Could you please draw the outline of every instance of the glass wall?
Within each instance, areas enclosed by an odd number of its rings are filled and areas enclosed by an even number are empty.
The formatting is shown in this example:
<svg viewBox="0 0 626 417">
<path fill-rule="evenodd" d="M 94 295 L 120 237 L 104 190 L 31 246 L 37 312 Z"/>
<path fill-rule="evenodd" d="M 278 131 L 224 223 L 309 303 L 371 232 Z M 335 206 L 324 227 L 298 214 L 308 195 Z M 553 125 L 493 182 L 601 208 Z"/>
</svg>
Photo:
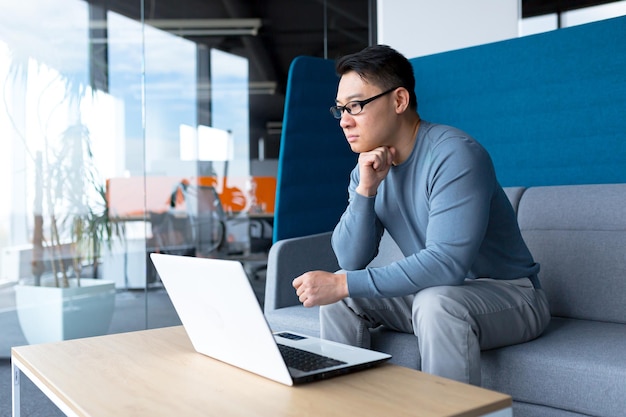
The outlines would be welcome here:
<svg viewBox="0 0 626 417">
<path fill-rule="evenodd" d="M 178 319 L 149 261 L 148 253 L 161 252 L 198 256 L 227 257 L 244 260 L 250 258 L 250 210 L 263 215 L 267 205 L 257 205 L 255 178 L 250 175 L 249 140 L 249 63 L 246 58 L 211 48 L 144 22 L 141 2 L 127 5 L 125 14 L 80 0 L 28 0 L 3 9 L 0 19 L 0 128 L 3 146 L 0 155 L 0 192 L 4 197 L 0 212 L 0 357 L 9 357 L 11 346 L 178 324 Z"/>
</svg>

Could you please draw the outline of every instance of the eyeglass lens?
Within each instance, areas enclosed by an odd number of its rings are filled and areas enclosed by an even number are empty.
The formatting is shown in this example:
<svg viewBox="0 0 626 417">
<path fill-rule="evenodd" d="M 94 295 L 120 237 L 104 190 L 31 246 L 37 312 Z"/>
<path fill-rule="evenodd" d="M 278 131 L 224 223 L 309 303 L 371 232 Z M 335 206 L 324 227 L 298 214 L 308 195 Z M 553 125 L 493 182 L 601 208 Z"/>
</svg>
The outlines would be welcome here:
<svg viewBox="0 0 626 417">
<path fill-rule="evenodd" d="M 370 98 L 365 100 L 357 101 L 352 101 L 343 106 L 336 105 L 330 107 L 330 111 L 334 118 L 341 119 L 344 110 L 351 115 L 356 115 L 360 113 L 363 109 L 365 105 L 393 91 L 399 87 L 394 87 Z"/>
</svg>

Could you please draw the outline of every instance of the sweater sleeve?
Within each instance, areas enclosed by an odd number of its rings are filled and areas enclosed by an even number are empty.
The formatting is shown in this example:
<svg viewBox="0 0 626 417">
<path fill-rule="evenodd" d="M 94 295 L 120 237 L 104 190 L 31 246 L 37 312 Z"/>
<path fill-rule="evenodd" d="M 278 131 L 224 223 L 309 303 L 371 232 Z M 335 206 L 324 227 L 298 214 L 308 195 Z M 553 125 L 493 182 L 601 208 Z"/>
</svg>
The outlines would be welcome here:
<svg viewBox="0 0 626 417">
<path fill-rule="evenodd" d="M 352 171 L 349 189 L 349 203 L 333 232 L 331 242 L 340 267 L 345 270 L 357 270 L 365 268 L 370 261 L 377 255 L 379 242 L 383 232 L 383 227 L 375 214 L 375 197 L 366 197 L 355 192 L 359 182 L 358 166 Z"/>
<path fill-rule="evenodd" d="M 425 288 L 440 285 L 460 285 L 467 275 L 478 253 L 486 232 L 489 220 L 490 200 L 497 182 L 490 157 L 480 145 L 469 138 L 456 136 L 440 141 L 431 151 L 430 168 L 426 171 L 427 183 L 425 196 L 415 192 L 415 183 L 408 181 L 412 189 L 402 189 L 396 197 L 402 204 L 416 206 L 418 198 L 427 198 L 427 221 L 409 217 L 410 226 L 415 228 L 426 227 L 426 240 L 423 248 L 388 266 L 373 268 L 352 269 L 347 274 L 349 294 L 353 297 L 382 297 L 401 296 L 415 293 Z M 401 247 L 407 247 L 406 242 L 398 242 Z M 416 177 L 415 181 L 425 181 Z"/>
</svg>

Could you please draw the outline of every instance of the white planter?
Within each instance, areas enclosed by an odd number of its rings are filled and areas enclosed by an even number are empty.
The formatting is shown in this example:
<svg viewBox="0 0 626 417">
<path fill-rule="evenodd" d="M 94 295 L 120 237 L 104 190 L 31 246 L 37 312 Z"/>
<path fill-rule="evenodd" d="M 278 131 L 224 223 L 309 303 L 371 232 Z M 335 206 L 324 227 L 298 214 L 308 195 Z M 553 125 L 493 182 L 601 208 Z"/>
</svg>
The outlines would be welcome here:
<svg viewBox="0 0 626 417">
<path fill-rule="evenodd" d="M 48 286 L 17 285 L 15 289 L 17 314 L 24 335 L 29 344 L 37 344 L 107 334 L 109 329 L 115 306 L 115 286 L 114 282 L 97 279 L 80 278 L 81 287 L 75 286 L 75 280 L 71 280 L 71 286 L 67 288 L 59 288 Z"/>
<path fill-rule="evenodd" d="M 110 248 L 105 246 L 102 251 L 102 256 L 101 271 L 103 279 L 113 281 L 117 289 L 142 289 L 146 287 L 146 239 L 132 239 L 128 238 L 123 242 L 115 241 Z"/>
</svg>

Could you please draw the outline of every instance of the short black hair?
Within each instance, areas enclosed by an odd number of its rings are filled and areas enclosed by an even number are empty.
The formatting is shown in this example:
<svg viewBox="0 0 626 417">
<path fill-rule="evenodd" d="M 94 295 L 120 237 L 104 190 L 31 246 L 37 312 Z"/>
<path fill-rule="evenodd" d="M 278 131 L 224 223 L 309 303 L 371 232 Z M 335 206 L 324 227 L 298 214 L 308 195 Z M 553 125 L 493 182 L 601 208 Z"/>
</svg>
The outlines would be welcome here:
<svg viewBox="0 0 626 417">
<path fill-rule="evenodd" d="M 336 61 L 336 74 L 341 77 L 348 72 L 355 71 L 361 78 L 369 83 L 374 84 L 385 90 L 397 87 L 403 87 L 408 90 L 410 97 L 409 107 L 417 111 L 417 101 L 415 91 L 415 78 L 412 65 L 405 56 L 387 45 L 376 45 L 369 46 L 358 52 L 343 56 Z"/>
</svg>

